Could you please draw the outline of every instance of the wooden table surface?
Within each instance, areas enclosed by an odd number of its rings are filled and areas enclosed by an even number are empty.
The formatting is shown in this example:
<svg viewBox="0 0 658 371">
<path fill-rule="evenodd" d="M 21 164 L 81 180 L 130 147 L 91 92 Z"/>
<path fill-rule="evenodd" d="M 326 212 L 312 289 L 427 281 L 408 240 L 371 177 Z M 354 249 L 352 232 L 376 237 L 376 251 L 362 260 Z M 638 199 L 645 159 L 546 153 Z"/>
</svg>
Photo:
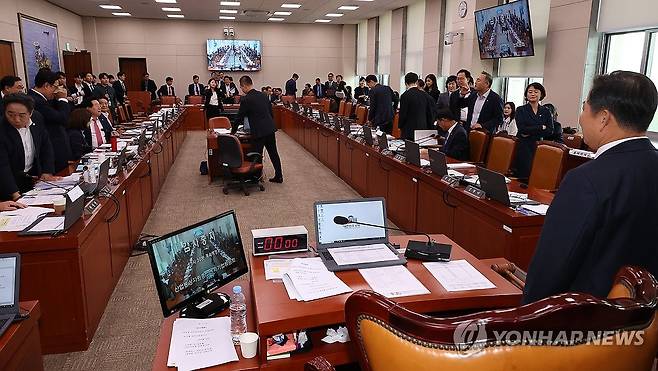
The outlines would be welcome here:
<svg viewBox="0 0 658 371">
<path fill-rule="evenodd" d="M 38 301 L 24 301 L 19 303 L 21 314 L 28 313 L 28 318 L 10 325 L 0 338 L 0 370 L 8 371 L 13 370 L 22 370 L 37 371 L 43 369 L 43 365 L 40 342 L 39 331 L 39 320 L 41 316 L 41 309 Z"/>
</svg>

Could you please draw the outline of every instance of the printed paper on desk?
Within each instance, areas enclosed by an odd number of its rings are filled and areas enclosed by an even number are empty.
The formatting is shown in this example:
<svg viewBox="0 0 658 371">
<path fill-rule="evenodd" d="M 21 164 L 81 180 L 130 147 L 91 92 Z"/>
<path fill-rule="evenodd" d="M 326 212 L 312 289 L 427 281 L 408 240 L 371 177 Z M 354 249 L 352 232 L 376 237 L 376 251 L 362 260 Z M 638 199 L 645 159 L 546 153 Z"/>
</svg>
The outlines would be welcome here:
<svg viewBox="0 0 658 371">
<path fill-rule="evenodd" d="M 473 164 L 467 163 L 454 163 L 450 164 L 447 164 L 448 169 L 462 169 L 473 168 L 477 167 Z"/>
<path fill-rule="evenodd" d="M 63 230 L 64 226 L 65 218 L 64 216 L 58 216 L 54 217 L 46 217 L 42 219 L 39 223 L 32 227 L 29 231 L 34 232 L 57 231 Z"/>
<path fill-rule="evenodd" d="M 458 260 L 446 262 L 422 262 L 425 267 L 439 282 L 448 292 L 495 288 L 495 285 L 488 280 L 485 276 L 476 269 L 466 260 Z"/>
<path fill-rule="evenodd" d="M 178 319 L 174 322 L 168 360 L 168 366 L 177 366 L 179 371 L 200 369 L 239 360 L 231 339 L 230 330 L 230 317 L 219 317 L 208 319 Z"/>
<path fill-rule="evenodd" d="M 287 259 L 271 258 L 264 261 L 265 279 L 267 280 L 282 279 L 285 272 L 289 269 L 290 265 L 294 259 Z M 305 262 L 323 264 L 320 258 L 316 257 L 317 258 L 303 258 Z"/>
<path fill-rule="evenodd" d="M 297 296 L 297 300 L 309 301 L 341 294 L 351 292 L 351 288 L 336 276 L 333 272 L 329 272 L 323 264 L 319 264 L 314 261 L 305 261 L 308 259 L 294 259 L 289 269 L 283 276 L 284 284 L 289 285 L 290 283 L 296 292 L 296 295 L 291 295 L 291 290 L 288 290 L 289 296 Z"/>
<path fill-rule="evenodd" d="M 522 208 L 533 212 L 540 215 L 546 215 L 547 211 L 548 211 L 549 205 L 541 204 L 539 205 L 523 205 L 521 206 Z"/>
<path fill-rule="evenodd" d="M 359 271 L 373 291 L 377 292 L 389 298 L 428 294 L 431 292 L 404 266 L 398 265 L 396 266 L 380 267 L 363 269 L 359 269 Z"/>
<path fill-rule="evenodd" d="M 385 261 L 396 260 L 400 258 L 394 253 L 385 244 L 371 244 L 373 245 L 353 246 L 333 248 L 327 250 L 338 265 L 350 265 Z"/>
</svg>

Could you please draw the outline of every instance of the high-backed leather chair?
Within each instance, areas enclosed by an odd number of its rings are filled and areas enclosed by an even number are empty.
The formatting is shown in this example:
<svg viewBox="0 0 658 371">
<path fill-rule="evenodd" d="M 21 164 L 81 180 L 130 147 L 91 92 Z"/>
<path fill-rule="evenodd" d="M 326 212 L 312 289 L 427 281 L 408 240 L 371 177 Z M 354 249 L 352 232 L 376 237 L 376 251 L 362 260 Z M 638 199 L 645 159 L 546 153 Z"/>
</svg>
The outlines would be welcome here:
<svg viewBox="0 0 658 371">
<path fill-rule="evenodd" d="M 308 104 L 315 103 L 317 100 L 318 99 L 314 96 L 303 96 L 302 99 L 302 104 Z"/>
<path fill-rule="evenodd" d="M 294 96 L 289 96 L 285 95 L 281 97 L 281 101 L 284 103 L 286 103 L 290 104 L 296 101 Z"/>
<path fill-rule="evenodd" d="M 191 104 L 203 104 L 204 102 L 204 97 L 202 96 L 197 95 L 193 95 L 188 97 L 188 103 Z"/>
<path fill-rule="evenodd" d="M 345 101 L 343 100 L 341 100 L 339 104 L 339 106 L 337 114 L 339 116 L 345 116 Z"/>
<path fill-rule="evenodd" d="M 345 117 L 349 118 L 352 116 L 353 112 L 353 103 L 350 101 L 349 101 L 345 104 L 345 108 L 344 115 Z"/>
<path fill-rule="evenodd" d="M 327 98 L 324 98 L 321 102 L 321 104 L 323 112 L 329 113 L 330 112 L 331 100 Z"/>
<path fill-rule="evenodd" d="M 128 121 L 133 121 L 134 119 L 134 117 L 131 102 L 130 104 L 129 102 L 124 104 L 124 107 L 127 115 Z"/>
<path fill-rule="evenodd" d="M 470 158 L 470 162 L 482 163 L 484 162 L 487 148 L 489 140 L 489 134 L 484 130 L 476 129 L 472 129 L 469 134 Z"/>
<path fill-rule="evenodd" d="M 557 190 L 562 178 L 564 165 L 568 153 L 568 149 L 565 145 L 549 141 L 540 141 L 537 145 L 533 161 L 530 175 L 528 185 L 536 188 L 550 190 Z"/>
<path fill-rule="evenodd" d="M 399 114 L 397 111 L 394 115 L 392 126 L 392 130 L 391 135 L 397 138 L 400 138 L 401 136 L 401 131 L 399 127 Z"/>
<path fill-rule="evenodd" d="M 208 123 L 210 129 L 221 129 L 219 128 L 227 129 L 231 129 L 232 127 L 230 121 L 227 117 L 219 116 L 221 117 L 214 117 L 209 120 Z"/>
<path fill-rule="evenodd" d="M 365 106 L 361 106 L 361 105 L 356 107 L 356 122 L 359 124 L 364 124 L 367 120 L 367 107 Z"/>
<path fill-rule="evenodd" d="M 577 134 L 564 134 L 563 136 L 563 140 L 564 144 L 568 146 L 569 148 L 580 149 L 582 148 L 583 140 L 583 138 L 581 134 L 575 133 Z"/>
<path fill-rule="evenodd" d="M 517 141 L 516 137 L 505 135 L 497 135 L 492 138 L 487 159 L 486 166 L 487 169 L 503 174 L 508 174 L 513 163 L 516 150 Z"/>
<path fill-rule="evenodd" d="M 122 105 L 118 105 L 117 110 L 118 115 L 118 119 L 119 123 L 124 123 L 129 121 L 128 116 L 126 111 L 126 107 Z"/>
<path fill-rule="evenodd" d="M 488 311 L 456 317 L 434 318 L 416 313 L 381 295 L 371 291 L 359 291 L 346 299 L 345 314 L 352 346 L 358 357 L 361 370 L 366 371 L 412 370 L 416 371 L 443 370 L 468 370 L 501 371 L 505 370 L 564 371 L 597 370 L 651 370 L 658 347 L 658 324 L 656 314 L 658 282 L 647 270 L 626 266 L 619 271 L 608 299 L 600 299 L 587 294 L 565 293 L 512 309 Z M 306 370 L 331 370 L 330 364 L 320 358 L 306 364 Z M 502 341 L 497 341 L 496 334 L 503 334 Z M 628 342 L 616 340 L 631 338 Z"/>
<path fill-rule="evenodd" d="M 162 105 L 172 105 L 176 103 L 176 97 L 174 96 L 163 96 L 159 98 Z"/>
<path fill-rule="evenodd" d="M 233 135 L 220 134 L 217 138 L 218 158 L 220 165 L 233 179 L 224 183 L 223 193 L 228 194 L 230 189 L 235 188 L 240 188 L 247 197 L 249 194 L 248 187 L 258 186 L 261 192 L 265 189 L 259 178 L 262 174 L 263 169 L 262 158 L 261 154 L 254 152 L 248 153 L 245 155 L 241 146 L 239 139 Z"/>
</svg>

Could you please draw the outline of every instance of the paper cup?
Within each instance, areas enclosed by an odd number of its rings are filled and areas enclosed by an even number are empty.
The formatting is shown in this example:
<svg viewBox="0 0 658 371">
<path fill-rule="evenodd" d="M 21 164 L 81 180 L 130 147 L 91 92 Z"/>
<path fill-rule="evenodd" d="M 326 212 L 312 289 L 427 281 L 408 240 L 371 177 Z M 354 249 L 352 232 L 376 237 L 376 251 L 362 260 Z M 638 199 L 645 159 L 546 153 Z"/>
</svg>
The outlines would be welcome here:
<svg viewBox="0 0 658 371">
<path fill-rule="evenodd" d="M 66 205 L 66 201 L 65 197 L 60 197 L 53 200 L 53 205 L 55 212 L 57 215 L 61 215 L 64 213 Z"/>
<path fill-rule="evenodd" d="M 259 335 L 255 333 L 251 332 L 246 332 L 239 336 L 240 347 L 243 358 L 252 358 L 256 356 L 258 348 Z"/>
</svg>

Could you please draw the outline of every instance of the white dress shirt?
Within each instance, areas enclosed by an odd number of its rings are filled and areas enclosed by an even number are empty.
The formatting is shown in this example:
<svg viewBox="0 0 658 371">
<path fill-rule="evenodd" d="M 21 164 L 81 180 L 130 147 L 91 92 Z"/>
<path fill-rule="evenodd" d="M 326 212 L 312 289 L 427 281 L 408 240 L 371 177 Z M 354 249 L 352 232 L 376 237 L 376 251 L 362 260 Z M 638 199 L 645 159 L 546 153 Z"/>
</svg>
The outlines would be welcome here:
<svg viewBox="0 0 658 371">
<path fill-rule="evenodd" d="M 99 144 L 99 143 L 103 143 L 105 142 L 103 128 L 101 122 L 96 117 L 96 120 L 92 117 L 89 122 L 90 131 L 91 131 L 92 144 L 92 148 L 98 148 Z M 96 125 L 101 136 L 100 141 L 97 135 L 97 132 L 94 125 Z"/>
<path fill-rule="evenodd" d="M 502 123 L 497 132 L 498 133 L 502 132 L 503 131 L 507 132 L 508 135 L 512 136 L 516 136 L 518 130 L 515 119 L 512 119 L 509 117 L 505 118 L 504 118 Z"/>
<path fill-rule="evenodd" d="M 598 158 L 600 156 L 605 152 L 618 145 L 631 140 L 644 139 L 648 139 L 648 137 L 646 136 L 639 136 L 637 137 L 630 137 L 617 140 L 608 143 L 601 146 L 596 152 L 594 156 L 594 158 Z"/>
<path fill-rule="evenodd" d="M 489 89 L 483 94 L 482 95 L 478 94 L 474 105 L 472 117 L 471 122 L 471 128 L 474 124 L 478 123 L 479 117 L 483 106 L 491 90 Z"/>
<path fill-rule="evenodd" d="M 30 119 L 30 124 L 25 128 L 16 129 L 20 135 L 23 146 L 25 159 L 24 157 L 25 164 L 24 171 L 26 174 L 32 169 L 34 162 L 34 157 L 35 153 L 33 139 L 31 132 L 29 128 L 33 123 Z"/>
<path fill-rule="evenodd" d="M 217 106 L 219 105 L 219 101 L 217 92 L 213 90 L 212 94 L 210 98 L 209 103 L 210 105 Z"/>
</svg>

